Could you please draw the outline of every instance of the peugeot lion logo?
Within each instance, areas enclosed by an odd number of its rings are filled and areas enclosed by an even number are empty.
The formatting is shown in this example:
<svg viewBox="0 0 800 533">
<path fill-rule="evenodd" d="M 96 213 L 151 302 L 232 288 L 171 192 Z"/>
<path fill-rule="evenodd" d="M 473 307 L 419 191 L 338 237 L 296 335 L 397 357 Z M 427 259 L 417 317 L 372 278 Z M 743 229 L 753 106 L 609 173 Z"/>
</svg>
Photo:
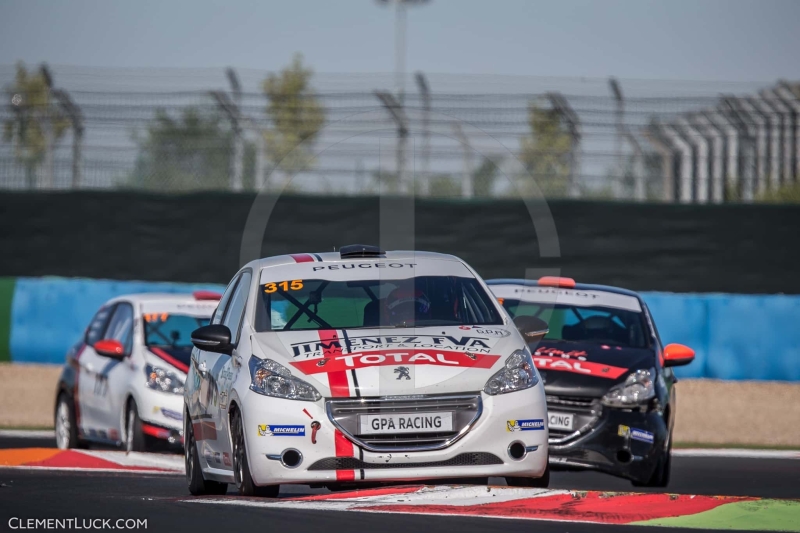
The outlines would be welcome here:
<svg viewBox="0 0 800 533">
<path fill-rule="evenodd" d="M 409 368 L 404 366 L 401 366 L 394 369 L 394 373 L 398 374 L 397 380 L 401 380 L 405 378 L 406 380 L 410 380 Z"/>
</svg>

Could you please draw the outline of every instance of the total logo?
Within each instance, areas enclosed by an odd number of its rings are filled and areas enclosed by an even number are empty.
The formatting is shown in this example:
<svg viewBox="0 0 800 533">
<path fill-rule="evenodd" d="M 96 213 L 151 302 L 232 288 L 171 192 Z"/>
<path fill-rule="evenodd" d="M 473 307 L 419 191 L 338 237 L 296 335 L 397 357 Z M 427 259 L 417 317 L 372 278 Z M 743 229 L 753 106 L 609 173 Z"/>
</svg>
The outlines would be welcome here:
<svg viewBox="0 0 800 533">
<path fill-rule="evenodd" d="M 535 366 L 540 369 L 569 372 L 611 379 L 617 379 L 628 370 L 620 367 L 584 361 L 579 361 L 550 356 L 540 356 L 534 355 L 532 358 Z"/>
<path fill-rule="evenodd" d="M 305 436 L 305 426 L 301 425 L 258 425 L 258 432 L 259 436 Z"/>
<path fill-rule="evenodd" d="M 527 420 L 511 420 L 507 421 L 507 431 L 510 432 L 522 431 L 545 430 L 545 419 L 529 419 Z"/>
<path fill-rule="evenodd" d="M 330 373 L 375 366 L 424 365 L 432 365 L 456 367 L 490 368 L 500 356 L 478 353 L 458 352 L 454 351 L 414 349 L 406 350 L 399 349 L 395 351 L 391 349 L 331 356 L 323 359 L 314 359 L 289 363 L 307 375 L 321 373 Z"/>
</svg>

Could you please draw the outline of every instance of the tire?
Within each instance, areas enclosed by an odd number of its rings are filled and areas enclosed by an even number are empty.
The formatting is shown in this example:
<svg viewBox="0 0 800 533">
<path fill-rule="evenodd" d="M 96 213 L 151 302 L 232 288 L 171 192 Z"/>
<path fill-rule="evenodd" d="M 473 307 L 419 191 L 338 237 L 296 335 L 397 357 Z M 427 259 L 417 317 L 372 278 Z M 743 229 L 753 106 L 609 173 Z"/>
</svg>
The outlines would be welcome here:
<svg viewBox="0 0 800 533">
<path fill-rule="evenodd" d="M 54 421 L 56 444 L 59 449 L 85 448 L 86 444 L 78 439 L 78 430 L 73 399 L 64 391 L 59 394 L 54 415 Z"/>
<path fill-rule="evenodd" d="M 127 452 L 141 452 L 146 451 L 146 439 L 142 429 L 142 424 L 138 414 L 138 409 L 135 402 L 132 398 L 128 401 L 124 419 L 125 437 L 124 445 Z"/>
<path fill-rule="evenodd" d="M 670 481 L 671 467 L 671 456 L 672 442 L 670 434 L 667 448 L 658 459 L 656 466 L 650 478 L 644 482 L 638 481 L 633 481 L 632 484 L 636 487 L 655 487 L 664 488 L 668 486 Z"/>
<path fill-rule="evenodd" d="M 252 496 L 276 498 L 280 489 L 279 485 L 257 486 L 254 482 L 251 476 L 247 454 L 241 415 L 237 408 L 232 415 L 231 428 L 233 447 L 233 462 L 234 476 L 239 493 L 244 496 Z"/>
<path fill-rule="evenodd" d="M 550 481 L 550 466 L 548 464 L 542 476 L 538 478 L 507 477 L 505 478 L 508 486 L 517 487 L 542 488 L 548 488 Z"/>
<path fill-rule="evenodd" d="M 204 495 L 223 495 L 227 493 L 228 484 L 214 481 L 208 481 L 204 479 L 199 459 L 196 442 L 193 434 L 193 430 L 188 410 L 184 411 L 184 454 L 187 485 L 190 493 L 195 496 Z"/>
</svg>

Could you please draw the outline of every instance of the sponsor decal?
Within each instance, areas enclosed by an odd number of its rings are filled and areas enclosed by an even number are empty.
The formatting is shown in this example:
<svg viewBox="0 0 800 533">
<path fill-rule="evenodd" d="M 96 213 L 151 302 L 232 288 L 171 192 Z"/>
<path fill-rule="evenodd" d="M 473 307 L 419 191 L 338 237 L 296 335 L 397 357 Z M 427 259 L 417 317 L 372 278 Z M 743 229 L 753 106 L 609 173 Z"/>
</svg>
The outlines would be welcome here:
<svg viewBox="0 0 800 533">
<path fill-rule="evenodd" d="M 644 430 L 639 429 L 630 427 L 626 425 L 618 425 L 618 436 L 628 437 L 635 440 L 651 444 L 654 442 L 654 435 L 651 433 Z"/>
<path fill-rule="evenodd" d="M 305 425 L 258 425 L 258 430 L 259 436 L 305 436 Z"/>
<path fill-rule="evenodd" d="M 373 431 L 399 430 L 408 430 L 441 429 L 443 426 L 443 417 L 440 415 L 426 415 L 422 416 L 401 416 L 397 417 L 389 416 L 385 417 L 377 416 L 368 421 Z"/>
<path fill-rule="evenodd" d="M 364 350 L 375 350 L 391 348 L 422 349 L 432 348 L 453 351 L 480 353 L 489 353 L 491 349 L 489 336 L 451 336 L 447 335 L 433 336 L 395 335 L 391 336 L 348 336 L 347 342 L 337 336 L 329 339 L 309 340 L 302 342 L 290 344 L 293 357 L 317 358 L 326 356 L 326 354 L 346 347 L 347 351 L 354 352 Z M 319 363 L 323 365 L 327 363 Z"/>
<path fill-rule="evenodd" d="M 416 263 L 404 263 L 394 262 L 392 263 L 380 262 L 378 263 L 359 263 L 337 264 L 332 264 L 324 266 L 314 266 L 312 271 L 325 270 L 340 270 L 353 269 L 390 268 L 396 269 L 397 268 L 411 268 L 416 267 Z"/>
<path fill-rule="evenodd" d="M 545 421 L 542 419 L 530 419 L 526 420 L 511 420 L 507 421 L 507 431 L 509 432 L 524 431 L 541 430 L 545 429 Z"/>
<path fill-rule="evenodd" d="M 654 441 L 654 435 L 651 433 L 640 429 L 632 428 L 630 437 L 635 440 L 652 444 Z"/>
<path fill-rule="evenodd" d="M 407 380 L 411 380 L 409 367 L 403 366 L 401 366 L 394 369 L 394 373 L 398 374 L 397 380 L 401 380 L 403 379 Z"/>
<path fill-rule="evenodd" d="M 478 328 L 474 329 L 475 333 L 489 337 L 503 338 L 508 336 L 512 333 L 506 329 L 492 328 Z"/>
<path fill-rule="evenodd" d="M 610 379 L 617 379 L 629 369 L 586 361 L 578 361 L 559 357 L 534 355 L 533 358 L 534 365 L 539 369 L 569 372 L 588 375 Z"/>
<path fill-rule="evenodd" d="M 161 413 L 167 418 L 168 418 L 180 421 L 183 419 L 183 415 L 179 412 L 175 411 L 165 408 L 161 407 L 163 408 L 160 408 Z"/>
<path fill-rule="evenodd" d="M 581 361 L 586 361 L 587 352 L 582 350 L 577 350 L 565 351 L 554 348 L 546 347 L 539 347 L 534 353 L 534 355 L 549 356 L 559 356 L 568 359 L 574 357 Z"/>
<path fill-rule="evenodd" d="M 430 365 L 471 368 L 491 368 L 500 355 L 474 354 L 468 356 L 462 352 L 426 349 L 414 350 L 390 350 L 392 349 L 337 355 L 329 358 L 329 362 L 322 367 L 318 367 L 315 360 L 293 362 L 289 363 L 307 375 L 321 373 L 332 373 L 368 367 L 392 365 Z"/>
<path fill-rule="evenodd" d="M 223 464 L 226 466 L 232 466 L 232 463 L 230 454 L 226 452 L 223 452 L 222 455 Z"/>
</svg>

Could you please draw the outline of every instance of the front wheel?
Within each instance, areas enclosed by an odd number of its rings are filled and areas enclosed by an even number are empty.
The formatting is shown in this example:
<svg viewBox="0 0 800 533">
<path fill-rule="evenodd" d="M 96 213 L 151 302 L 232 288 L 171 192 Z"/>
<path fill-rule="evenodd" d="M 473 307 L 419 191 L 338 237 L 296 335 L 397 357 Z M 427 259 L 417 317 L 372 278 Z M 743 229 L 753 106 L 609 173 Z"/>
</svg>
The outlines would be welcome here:
<svg viewBox="0 0 800 533">
<path fill-rule="evenodd" d="M 668 444 L 666 449 L 657 460 L 656 466 L 650 478 L 644 482 L 634 481 L 631 484 L 636 487 L 653 487 L 664 488 L 668 486 L 670 481 L 671 465 L 671 455 L 672 443 L 670 434 Z"/>
<path fill-rule="evenodd" d="M 224 495 L 227 491 L 227 483 L 208 481 L 204 479 L 197 451 L 196 442 L 193 433 L 193 429 L 189 413 L 186 409 L 184 412 L 184 437 L 185 465 L 186 477 L 189 490 L 192 495 Z"/>
<path fill-rule="evenodd" d="M 78 438 L 77 418 L 75 412 L 74 404 L 72 398 L 67 394 L 63 392 L 59 395 L 56 407 L 54 420 L 56 443 L 59 449 L 82 448 L 86 446 Z"/>
<path fill-rule="evenodd" d="M 235 481 L 240 494 L 244 496 L 277 497 L 279 492 L 279 485 L 257 486 L 252 479 L 247 458 L 246 445 L 243 430 L 243 426 L 240 412 L 236 409 L 232 414 L 231 427 L 233 446 L 233 465 Z"/>
<path fill-rule="evenodd" d="M 138 409 L 134 400 L 130 399 L 127 404 L 125 416 L 125 444 L 126 452 L 141 452 L 146 450 L 146 444 L 141 421 L 138 414 Z"/>
</svg>

